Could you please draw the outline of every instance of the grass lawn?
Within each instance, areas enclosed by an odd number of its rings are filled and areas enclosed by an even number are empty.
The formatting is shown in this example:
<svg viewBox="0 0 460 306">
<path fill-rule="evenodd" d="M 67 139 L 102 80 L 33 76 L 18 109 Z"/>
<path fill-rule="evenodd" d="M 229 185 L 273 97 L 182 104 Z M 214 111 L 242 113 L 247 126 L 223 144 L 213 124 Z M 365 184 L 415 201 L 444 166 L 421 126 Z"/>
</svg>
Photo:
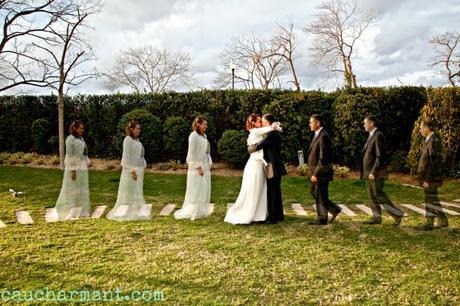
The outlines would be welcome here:
<svg viewBox="0 0 460 306">
<path fill-rule="evenodd" d="M 449 216 L 450 228 L 424 232 L 415 231 L 414 227 L 424 221 L 423 216 L 409 211 L 400 228 L 393 228 L 390 218 L 386 217 L 383 225 L 367 226 L 359 223 L 368 218 L 362 213 L 353 218 L 340 215 L 333 226 L 315 227 L 306 224 L 315 216 L 310 209 L 308 216 L 296 216 L 289 206 L 293 202 L 300 202 L 306 210 L 313 204 L 306 178 L 288 177 L 283 179 L 283 193 L 287 217 L 286 221 L 277 225 L 259 225 L 233 226 L 223 222 L 227 203 L 235 200 L 239 190 L 241 177 L 213 177 L 212 202 L 216 203 L 214 212 L 208 219 L 193 221 L 176 220 L 171 216 L 161 217 L 157 214 L 166 203 L 174 203 L 180 207 L 184 195 L 186 177 L 182 175 L 146 174 L 144 191 L 147 202 L 153 204 L 154 218 L 152 222 L 129 222 L 119 223 L 102 218 L 53 223 L 45 223 L 43 216 L 46 207 L 53 206 L 61 186 L 62 173 L 58 170 L 21 167 L 0 167 L 0 219 L 8 226 L 0 229 L 0 290 L 39 290 L 46 287 L 50 290 L 114 290 L 118 288 L 125 294 L 138 290 L 162 290 L 164 295 L 163 303 L 181 305 L 210 304 L 283 304 L 405 304 L 420 305 L 425 304 L 460 305 L 460 216 Z M 118 185 L 119 171 L 91 171 L 90 176 L 91 206 L 102 205 L 114 206 Z M 330 193 L 332 200 L 354 207 L 353 204 L 368 203 L 363 183 L 357 180 L 346 179 L 332 182 Z M 385 189 L 395 203 L 419 204 L 423 202 L 422 190 L 402 186 L 396 182 L 388 182 Z M 448 201 L 460 198 L 460 180 L 447 182 L 441 189 L 441 199 Z M 14 212 L 21 209 L 28 210 L 35 221 L 34 225 L 20 225 L 15 221 Z M 8 192 L 9 188 L 26 192 L 25 196 L 14 198 Z"/>
</svg>

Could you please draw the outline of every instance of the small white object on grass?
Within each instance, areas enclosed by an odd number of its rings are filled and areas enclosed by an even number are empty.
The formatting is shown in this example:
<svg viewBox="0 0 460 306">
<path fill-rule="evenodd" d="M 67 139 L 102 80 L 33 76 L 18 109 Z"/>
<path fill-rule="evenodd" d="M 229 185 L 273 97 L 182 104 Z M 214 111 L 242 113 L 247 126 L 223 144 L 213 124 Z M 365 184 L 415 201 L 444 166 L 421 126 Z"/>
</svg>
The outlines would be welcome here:
<svg viewBox="0 0 460 306">
<path fill-rule="evenodd" d="M 301 205 L 300 203 L 292 203 L 291 206 L 294 211 L 295 211 L 296 215 L 301 216 L 307 216 L 307 213 Z"/>
<path fill-rule="evenodd" d="M 60 221 L 59 220 L 58 214 L 56 208 L 47 208 L 45 212 L 45 221 L 49 223 Z"/>
<path fill-rule="evenodd" d="M 32 224 L 34 223 L 33 220 L 28 212 L 29 211 L 16 211 L 15 213 L 18 223 L 26 225 L 27 224 Z"/>
<path fill-rule="evenodd" d="M 12 189 L 9 189 L 9 192 L 15 197 L 25 194 L 23 192 L 19 191 L 17 192 Z"/>
<path fill-rule="evenodd" d="M 173 210 L 174 212 L 174 210 L 176 206 L 173 204 L 167 204 L 160 212 L 160 216 L 168 216 Z"/>
<path fill-rule="evenodd" d="M 91 216 L 92 219 L 98 219 L 102 216 L 105 211 L 107 206 L 105 205 L 100 205 L 102 206 L 97 206 L 92 215 Z"/>
</svg>

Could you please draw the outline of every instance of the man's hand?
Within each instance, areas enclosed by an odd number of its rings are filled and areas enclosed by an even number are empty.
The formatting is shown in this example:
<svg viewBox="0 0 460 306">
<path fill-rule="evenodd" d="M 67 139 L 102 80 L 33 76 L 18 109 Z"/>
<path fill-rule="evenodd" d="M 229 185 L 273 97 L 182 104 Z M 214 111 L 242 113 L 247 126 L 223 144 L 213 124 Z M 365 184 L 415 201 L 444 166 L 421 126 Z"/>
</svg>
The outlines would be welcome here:
<svg viewBox="0 0 460 306">
<path fill-rule="evenodd" d="M 204 176 L 204 172 L 201 166 L 200 168 L 199 166 L 198 171 L 198 172 L 200 176 Z"/>
<path fill-rule="evenodd" d="M 428 189 L 430 187 L 429 182 L 424 181 L 423 183 L 423 187 L 424 189 Z"/>
<path fill-rule="evenodd" d="M 256 145 L 249 145 L 248 148 L 248 153 L 250 154 L 256 151 Z"/>
<path fill-rule="evenodd" d="M 132 179 L 135 181 L 137 181 L 137 174 L 135 170 L 134 169 L 131 173 Z"/>
<path fill-rule="evenodd" d="M 76 180 L 77 172 L 76 170 L 72 170 L 71 175 L 72 180 Z"/>
<path fill-rule="evenodd" d="M 369 174 L 368 178 L 370 179 L 368 180 L 375 180 L 375 176 L 373 174 Z"/>
<path fill-rule="evenodd" d="M 317 183 L 318 181 L 317 177 L 316 176 L 312 176 L 311 178 L 311 182 L 313 183 Z"/>
</svg>

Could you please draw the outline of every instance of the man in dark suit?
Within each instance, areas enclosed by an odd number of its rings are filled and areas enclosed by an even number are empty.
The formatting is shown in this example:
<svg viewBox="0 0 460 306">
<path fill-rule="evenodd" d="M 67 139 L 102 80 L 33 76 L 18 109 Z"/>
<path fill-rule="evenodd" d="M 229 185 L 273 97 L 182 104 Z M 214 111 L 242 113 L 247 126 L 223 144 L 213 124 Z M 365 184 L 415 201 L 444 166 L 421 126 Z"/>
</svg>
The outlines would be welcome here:
<svg viewBox="0 0 460 306">
<path fill-rule="evenodd" d="M 364 120 L 364 128 L 369 134 L 368 138 L 362 150 L 363 159 L 361 173 L 361 179 L 366 179 L 366 186 L 369 199 L 372 205 L 373 218 L 369 221 L 363 222 L 366 224 L 380 224 L 382 221 L 381 204 L 394 219 L 394 225 L 398 226 L 401 222 L 404 213 L 393 204 L 384 191 L 384 187 L 385 181 L 388 177 L 385 146 L 384 135 L 377 128 L 377 119 L 373 116 L 367 116 Z"/>
<path fill-rule="evenodd" d="M 418 228 L 422 230 L 433 230 L 435 217 L 439 218 L 438 227 L 448 227 L 448 221 L 447 217 L 443 211 L 438 198 L 438 188 L 442 183 L 442 145 L 441 140 L 438 134 L 433 132 L 433 125 L 427 120 L 421 122 L 420 131 L 425 138 L 418 166 L 417 172 L 420 184 L 422 185 L 424 189 L 426 208 L 426 212 L 431 214 L 431 216 L 426 216 L 427 222 L 422 226 Z"/>
<path fill-rule="evenodd" d="M 264 159 L 272 170 L 268 171 L 272 177 L 267 177 L 267 202 L 268 216 L 266 224 L 275 224 L 279 221 L 284 221 L 284 216 L 282 200 L 281 181 L 282 176 L 287 174 L 281 155 L 281 137 L 279 131 L 273 131 L 268 134 L 264 140 L 259 143 L 249 147 L 249 152 L 254 152 L 263 149 Z M 263 126 L 270 126 L 275 120 L 274 116 L 270 114 L 265 114 L 262 119 Z"/>
<path fill-rule="evenodd" d="M 330 200 L 328 192 L 329 182 L 333 180 L 333 170 L 331 156 L 331 138 L 327 132 L 323 129 L 323 125 L 322 116 L 315 114 L 310 117 L 310 130 L 316 133 L 309 147 L 308 164 L 308 172 L 311 183 L 311 194 L 315 199 L 318 218 L 316 220 L 309 222 L 309 224 L 316 225 L 328 225 L 328 212 L 331 213 L 332 217 L 330 221 L 332 223 L 341 211 L 341 208 Z"/>
</svg>

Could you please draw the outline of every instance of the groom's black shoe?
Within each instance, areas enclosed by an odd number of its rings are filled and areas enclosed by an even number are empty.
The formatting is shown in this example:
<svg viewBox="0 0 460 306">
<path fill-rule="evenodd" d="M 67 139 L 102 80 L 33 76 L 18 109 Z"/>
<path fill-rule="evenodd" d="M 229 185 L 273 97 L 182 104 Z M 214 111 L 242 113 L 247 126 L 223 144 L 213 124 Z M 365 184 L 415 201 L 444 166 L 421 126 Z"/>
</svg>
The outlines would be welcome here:
<svg viewBox="0 0 460 306">
<path fill-rule="evenodd" d="M 262 220 L 264 221 L 256 221 L 253 223 L 260 224 L 266 224 L 267 222 L 267 220 Z"/>
<path fill-rule="evenodd" d="M 315 220 L 311 220 L 313 221 L 309 221 L 308 224 L 311 225 L 327 225 L 327 221 Z"/>
<path fill-rule="evenodd" d="M 265 224 L 276 224 L 279 222 L 277 220 L 269 219 L 268 219 Z"/>
</svg>

